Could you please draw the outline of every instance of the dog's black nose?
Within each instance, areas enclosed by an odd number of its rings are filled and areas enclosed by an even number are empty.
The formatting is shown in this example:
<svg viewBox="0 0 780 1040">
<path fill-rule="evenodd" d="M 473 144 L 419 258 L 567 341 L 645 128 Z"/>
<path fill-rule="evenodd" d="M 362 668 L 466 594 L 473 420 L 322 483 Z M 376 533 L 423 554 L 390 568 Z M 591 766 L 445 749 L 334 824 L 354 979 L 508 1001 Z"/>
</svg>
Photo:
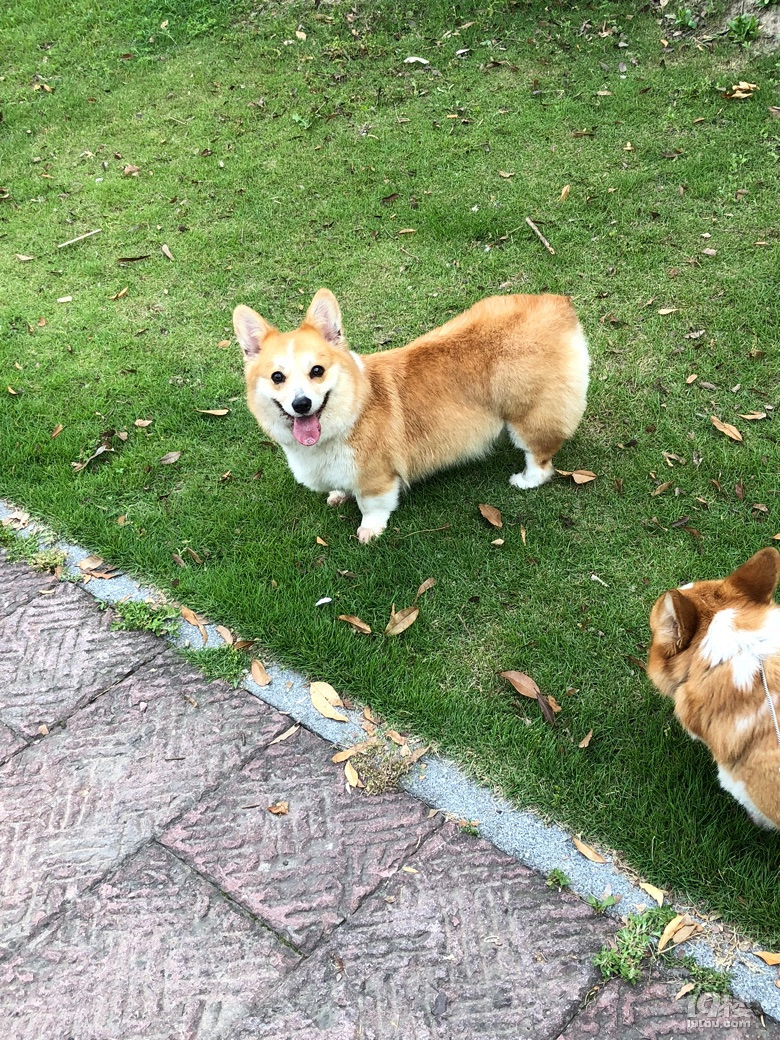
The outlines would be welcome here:
<svg viewBox="0 0 780 1040">
<path fill-rule="evenodd" d="M 294 399 L 292 403 L 293 410 L 299 415 L 305 415 L 309 413 L 312 403 L 308 397 L 300 396 Z"/>
</svg>

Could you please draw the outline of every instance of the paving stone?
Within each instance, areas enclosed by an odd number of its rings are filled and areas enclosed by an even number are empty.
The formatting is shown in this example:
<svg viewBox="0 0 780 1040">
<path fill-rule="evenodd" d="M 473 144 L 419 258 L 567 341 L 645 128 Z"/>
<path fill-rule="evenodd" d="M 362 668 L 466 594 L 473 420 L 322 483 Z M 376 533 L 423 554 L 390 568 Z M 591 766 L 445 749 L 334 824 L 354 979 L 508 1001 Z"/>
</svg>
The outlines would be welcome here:
<svg viewBox="0 0 780 1040">
<path fill-rule="evenodd" d="M 207 683 L 199 673 L 171 651 L 167 651 L 69 719 L 67 725 L 16 754 L 0 770 L 0 953 L 31 932 L 45 917 L 70 900 L 194 804 L 206 792 L 237 770 L 257 749 L 286 727 L 290 721 L 244 691 L 235 691 L 222 682 Z"/>
<path fill-rule="evenodd" d="M 269 931 L 228 901 L 217 889 L 155 843 L 85 895 L 62 917 L 33 938 L 26 949 L 0 965 L 0 1035 L 8 1040 L 104 1040 L 111 1038 L 126 1040 L 219 1040 L 263 993 L 274 989 L 299 958 Z"/>
<path fill-rule="evenodd" d="M 284 742 L 270 747 L 243 768 L 239 776 L 202 801 L 162 836 L 161 841 L 175 850 L 298 948 L 307 951 L 358 907 L 361 901 L 398 867 L 423 839 L 441 826 L 439 819 L 428 820 L 428 807 L 400 792 L 370 797 L 347 788 L 342 766 L 331 763 L 332 746 L 303 729 Z M 290 813 L 279 816 L 269 813 L 268 806 L 286 800 Z"/>
<path fill-rule="evenodd" d="M 51 595 L 34 597 L 0 620 L 0 719 L 29 736 L 35 735 L 42 722 L 49 727 L 159 653 L 163 644 L 148 633 L 111 631 L 111 614 L 98 609 L 89 594 L 66 583 L 56 583 Z M 31 570 L 19 576 L 22 587 L 32 587 Z"/>
<path fill-rule="evenodd" d="M 52 575 L 38 573 L 26 564 L 11 563 L 0 553 L 0 619 L 4 618 L 32 600 L 39 599 L 41 591 L 49 591 L 58 585 L 58 580 Z"/>
<path fill-rule="evenodd" d="M 405 864 L 417 873 L 404 872 L 403 868 L 304 961 L 289 980 L 232 1034 L 234 1040 L 317 1040 L 336 1037 L 345 1040 L 433 1040 L 555 1040 L 571 1019 L 598 977 L 591 960 L 614 930 L 612 925 L 571 894 L 552 892 L 540 877 L 480 839 L 469 838 L 448 824 L 428 840 Z"/>
<path fill-rule="evenodd" d="M 26 746 L 26 741 L 12 730 L 0 722 L 0 763 L 6 761 L 14 752 L 22 747 Z"/>
<path fill-rule="evenodd" d="M 697 998 L 688 995 L 675 1002 L 675 996 L 688 977 L 677 972 L 641 982 L 634 987 L 621 980 L 613 980 L 604 986 L 598 994 L 574 1019 L 561 1035 L 560 1040 L 588 1040 L 595 1037 L 604 1040 L 678 1040 L 682 1036 L 689 1035 L 699 1040 L 779 1040 L 780 1024 L 765 1018 L 763 1023 L 751 1010 L 732 996 L 703 993 Z"/>
</svg>

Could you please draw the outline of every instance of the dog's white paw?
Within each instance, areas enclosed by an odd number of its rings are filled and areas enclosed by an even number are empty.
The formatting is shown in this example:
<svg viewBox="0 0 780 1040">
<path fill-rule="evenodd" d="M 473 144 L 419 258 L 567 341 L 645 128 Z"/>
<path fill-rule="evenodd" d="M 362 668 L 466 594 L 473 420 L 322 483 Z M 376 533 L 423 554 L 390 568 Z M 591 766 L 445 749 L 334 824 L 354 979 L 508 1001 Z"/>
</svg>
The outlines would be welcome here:
<svg viewBox="0 0 780 1040">
<path fill-rule="evenodd" d="M 328 506 L 337 506 L 342 504 L 349 500 L 352 496 L 346 492 L 338 489 L 334 489 L 329 494 L 326 501 Z"/>
<path fill-rule="evenodd" d="M 358 528 L 357 533 L 358 541 L 362 544 L 366 544 L 375 538 L 380 536 L 385 529 L 385 525 L 376 527 L 363 525 Z"/>
<path fill-rule="evenodd" d="M 527 468 L 525 472 L 513 474 L 509 479 L 509 483 L 514 487 L 520 489 L 529 489 L 537 487 L 549 481 L 553 474 L 553 469 L 546 470 L 535 466 Z"/>
</svg>

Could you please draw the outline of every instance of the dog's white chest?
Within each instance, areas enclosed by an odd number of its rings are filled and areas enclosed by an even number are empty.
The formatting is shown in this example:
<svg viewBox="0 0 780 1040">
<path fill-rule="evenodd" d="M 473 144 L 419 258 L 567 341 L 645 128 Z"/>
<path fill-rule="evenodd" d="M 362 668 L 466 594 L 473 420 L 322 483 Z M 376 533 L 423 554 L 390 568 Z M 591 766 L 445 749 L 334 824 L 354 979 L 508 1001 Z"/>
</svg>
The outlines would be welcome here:
<svg viewBox="0 0 780 1040">
<path fill-rule="evenodd" d="M 329 492 L 336 489 L 354 493 L 357 473 L 353 450 L 345 444 L 331 441 L 310 447 L 295 445 L 283 445 L 290 468 L 297 481 L 312 490 L 319 492 Z"/>
</svg>

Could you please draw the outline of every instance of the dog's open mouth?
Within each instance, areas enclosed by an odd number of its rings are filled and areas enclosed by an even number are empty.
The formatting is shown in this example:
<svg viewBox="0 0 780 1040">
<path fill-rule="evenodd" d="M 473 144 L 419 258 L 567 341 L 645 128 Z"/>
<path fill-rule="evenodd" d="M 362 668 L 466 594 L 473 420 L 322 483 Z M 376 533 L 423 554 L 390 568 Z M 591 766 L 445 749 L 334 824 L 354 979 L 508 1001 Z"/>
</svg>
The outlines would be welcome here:
<svg viewBox="0 0 780 1040">
<path fill-rule="evenodd" d="M 328 400 L 329 394 L 326 394 L 324 401 L 317 412 L 302 416 L 291 416 L 279 405 L 284 414 L 292 423 L 292 430 L 295 438 L 302 446 L 314 446 L 320 438 L 321 434 L 320 418 Z"/>
</svg>

